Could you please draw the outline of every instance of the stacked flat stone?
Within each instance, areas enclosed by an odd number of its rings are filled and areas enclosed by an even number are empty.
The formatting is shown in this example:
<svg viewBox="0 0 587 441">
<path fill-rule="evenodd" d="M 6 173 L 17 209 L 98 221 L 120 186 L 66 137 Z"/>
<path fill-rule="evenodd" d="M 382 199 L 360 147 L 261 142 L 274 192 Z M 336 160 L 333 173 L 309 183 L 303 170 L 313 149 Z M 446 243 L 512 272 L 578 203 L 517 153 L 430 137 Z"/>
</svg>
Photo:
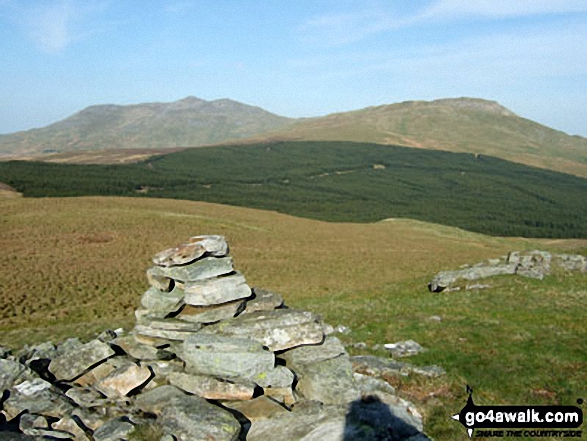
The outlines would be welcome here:
<svg viewBox="0 0 587 441">
<path fill-rule="evenodd" d="M 166 440 L 295 440 L 344 440 L 351 433 L 354 440 L 382 439 L 392 431 L 397 440 L 423 440 L 421 417 L 412 405 L 398 397 L 386 381 L 355 373 L 347 351 L 337 338 L 325 335 L 326 327 L 317 314 L 285 307 L 281 295 L 248 286 L 243 275 L 234 270 L 227 243 L 222 236 L 195 236 L 185 243 L 157 254 L 153 259 L 155 265 L 146 272 L 150 287 L 142 296 L 135 327 L 130 333 L 108 331 L 86 344 L 72 338 L 57 346 L 48 343 L 25 349 L 16 356 L 0 351 L 0 390 L 7 398 L 0 409 L 8 421 L 18 420 L 21 431 L 27 435 L 63 439 L 104 441 L 128 439 L 138 425 L 157 425 Z"/>
</svg>

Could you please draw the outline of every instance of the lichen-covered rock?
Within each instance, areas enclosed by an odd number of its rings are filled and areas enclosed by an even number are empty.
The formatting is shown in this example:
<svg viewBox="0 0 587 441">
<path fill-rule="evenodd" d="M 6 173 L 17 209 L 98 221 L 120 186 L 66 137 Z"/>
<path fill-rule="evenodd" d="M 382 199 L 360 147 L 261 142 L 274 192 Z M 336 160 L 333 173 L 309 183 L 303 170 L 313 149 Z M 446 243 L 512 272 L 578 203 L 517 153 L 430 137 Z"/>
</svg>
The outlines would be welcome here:
<svg viewBox="0 0 587 441">
<path fill-rule="evenodd" d="M 273 370 L 259 374 L 250 379 L 260 386 L 264 388 L 291 388 L 294 381 L 295 377 L 294 373 L 290 370 L 283 366 L 277 365 Z"/>
<path fill-rule="evenodd" d="M 360 397 L 360 393 L 354 382 L 352 367 L 348 354 L 314 363 L 301 366 L 295 371 L 298 378 L 296 392 L 300 394 L 305 398 L 309 400 L 315 400 L 327 404 L 343 404 L 356 400 Z"/>
<path fill-rule="evenodd" d="M 515 274 L 517 265 L 514 263 L 503 263 L 505 264 L 476 266 L 454 271 L 443 271 L 435 275 L 428 287 L 431 292 L 441 292 L 459 279 L 470 280 L 476 280 L 488 277 L 507 274 Z"/>
<path fill-rule="evenodd" d="M 395 361 L 391 359 L 367 355 L 365 356 L 355 356 L 351 357 L 351 362 L 353 367 L 353 371 L 364 374 L 377 377 L 396 376 L 406 376 L 412 373 L 432 377 L 436 377 L 446 374 L 445 370 L 438 366 L 415 366 L 407 363 Z"/>
<path fill-rule="evenodd" d="M 215 278 L 210 278 L 203 280 L 186 282 L 185 287 L 185 295 L 184 300 L 186 304 L 194 306 L 204 306 L 221 304 L 247 298 L 251 296 L 251 289 L 246 283 L 244 276 L 238 273 Z"/>
<path fill-rule="evenodd" d="M 78 405 L 78 406 L 86 408 L 96 407 L 105 405 L 107 401 L 104 396 L 94 389 L 90 387 L 84 387 L 74 386 L 65 392 L 65 395 Z"/>
<path fill-rule="evenodd" d="M 238 314 L 243 310 L 245 304 L 244 300 L 238 300 L 218 305 L 205 306 L 199 307 L 190 305 L 186 305 L 176 317 L 178 319 L 196 323 L 209 324 L 232 318 Z"/>
<path fill-rule="evenodd" d="M 224 441 L 237 441 L 241 428 L 240 424 L 229 412 L 209 403 L 204 399 L 195 395 L 187 395 L 173 386 L 162 386 L 141 395 L 136 401 L 136 406 L 145 412 L 150 412 L 157 415 L 157 422 L 163 429 L 164 433 L 172 435 L 179 441 L 207 440 Z"/>
<path fill-rule="evenodd" d="M 0 359 L 0 393 L 1 393 L 15 385 L 27 380 L 33 380 L 38 376 L 28 367 L 14 360 L 6 359 Z"/>
<path fill-rule="evenodd" d="M 170 319 L 160 320 L 156 319 L 146 322 L 145 320 L 144 324 L 137 324 L 134 329 L 134 332 L 144 336 L 172 340 L 182 341 L 202 328 L 202 324 L 198 323 L 188 322 L 176 319 Z"/>
<path fill-rule="evenodd" d="M 507 263 L 516 265 L 515 273 L 522 276 L 542 280 L 545 274 L 550 274 L 550 264 L 552 257 L 551 253 L 535 250 L 534 251 L 520 252 L 521 251 L 511 252 L 507 258 Z"/>
<path fill-rule="evenodd" d="M 247 300 L 245 309 L 242 314 L 246 314 L 259 311 L 268 311 L 282 307 L 284 303 L 283 297 L 280 295 L 264 289 L 255 287 L 253 290 L 253 297 Z"/>
<path fill-rule="evenodd" d="M 231 273 L 233 270 L 233 260 L 229 257 L 223 257 L 219 258 L 213 257 L 206 257 L 187 265 L 166 268 L 158 266 L 151 268 L 151 274 L 155 277 L 163 277 L 183 282 L 198 281 Z"/>
<path fill-rule="evenodd" d="M 245 337 L 259 342 L 266 346 L 272 351 L 279 351 L 302 345 L 307 345 L 321 343 L 324 338 L 322 321 L 319 316 L 310 312 L 291 309 L 277 309 L 270 311 L 260 311 L 240 316 L 206 327 L 202 332 L 235 337 Z"/>
<path fill-rule="evenodd" d="M 121 348 L 128 355 L 138 360 L 164 360 L 171 359 L 174 355 L 174 354 L 164 349 L 156 348 L 152 346 L 140 343 L 134 335 L 126 335 L 128 336 L 119 337 L 112 341 L 113 344 Z"/>
<path fill-rule="evenodd" d="M 83 374 L 86 370 L 100 362 L 115 354 L 109 345 L 98 340 L 93 340 L 73 350 L 66 352 L 60 356 L 52 360 L 49 366 L 49 370 L 57 379 L 70 381 Z"/>
<path fill-rule="evenodd" d="M 133 424 L 120 418 L 116 418 L 110 420 L 103 424 L 96 430 L 94 431 L 93 436 L 95 441 L 118 441 L 128 439 L 128 435 L 132 433 L 135 429 Z"/>
<path fill-rule="evenodd" d="M 305 365 L 319 362 L 333 358 L 334 358 L 347 353 L 343 345 L 339 339 L 335 337 L 327 337 L 323 343 L 315 345 L 307 345 L 294 348 L 286 351 L 280 354 L 278 357 L 286 361 L 286 365 L 295 371 L 299 368 Z"/>
<path fill-rule="evenodd" d="M 237 378 L 250 379 L 274 369 L 275 357 L 273 353 L 263 348 L 262 344 L 249 339 L 200 333 L 195 333 L 184 341 L 178 354 L 186 363 L 186 370 L 190 372 L 227 378 Z"/>
<path fill-rule="evenodd" d="M 223 236 L 213 235 L 192 236 L 187 242 L 166 250 L 157 253 L 153 258 L 153 262 L 157 265 L 165 267 L 169 267 L 183 265 L 190 263 L 200 258 L 206 254 L 210 256 L 219 257 L 225 256 L 228 252 L 228 246 Z"/>
<path fill-rule="evenodd" d="M 256 385 L 251 382 L 224 380 L 218 379 L 210 376 L 202 375 L 187 374 L 178 372 L 169 374 L 168 379 L 169 383 L 189 393 L 195 394 L 203 398 L 215 400 L 249 400 L 254 396 Z"/>
<path fill-rule="evenodd" d="M 411 356 L 427 351 L 426 349 L 416 342 L 412 340 L 407 340 L 405 341 L 401 341 L 384 345 L 385 349 L 389 351 L 393 357 L 406 357 Z"/>
<path fill-rule="evenodd" d="M 183 290 L 176 286 L 171 292 L 166 292 L 154 287 L 149 288 L 143 295 L 141 299 L 141 304 L 145 309 L 163 314 L 164 315 L 178 311 L 184 304 L 183 299 L 185 294 Z"/>
<path fill-rule="evenodd" d="M 56 388 L 46 381 L 39 378 L 30 381 L 28 380 L 17 385 L 12 389 L 8 398 L 3 404 L 3 410 L 9 421 L 23 412 L 28 411 L 29 413 L 53 417 L 60 418 L 69 413 L 73 408 L 68 399 Z"/>
</svg>

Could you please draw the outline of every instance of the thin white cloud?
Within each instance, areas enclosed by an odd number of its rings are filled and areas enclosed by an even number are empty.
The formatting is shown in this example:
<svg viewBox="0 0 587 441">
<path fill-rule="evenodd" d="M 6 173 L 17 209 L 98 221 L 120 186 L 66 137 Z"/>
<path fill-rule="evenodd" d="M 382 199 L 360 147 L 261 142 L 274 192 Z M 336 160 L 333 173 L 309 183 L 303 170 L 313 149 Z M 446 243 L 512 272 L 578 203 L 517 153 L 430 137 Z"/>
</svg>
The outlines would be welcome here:
<svg viewBox="0 0 587 441">
<path fill-rule="evenodd" d="M 486 17 L 490 18 L 517 17 L 551 14 L 558 14 L 582 12 L 587 12 L 587 3 L 583 0 L 465 0 L 439 0 L 431 5 L 422 15 L 421 19 L 425 20 L 430 18 L 451 19 L 458 19 L 470 17 Z"/>
<path fill-rule="evenodd" d="M 494 19 L 575 13 L 587 12 L 587 1 L 581 0 L 437 0 L 422 8 L 415 8 L 411 14 L 399 14 L 380 5 L 358 11 L 318 16 L 310 19 L 298 28 L 303 40 L 314 44 L 316 43 L 327 46 L 337 46 L 359 41 L 376 34 L 383 32 L 436 22 L 454 22 L 474 18 Z"/>
<path fill-rule="evenodd" d="M 106 7 L 107 1 L 90 2 L 82 2 L 78 0 L 56 0 L 39 2 L 23 3 L 7 0 L 0 3 L 4 10 L 4 14 L 17 24 L 26 36 L 30 40 L 41 50 L 49 54 L 59 54 L 74 42 L 81 40 L 96 32 L 95 18 L 97 14 Z"/>
</svg>

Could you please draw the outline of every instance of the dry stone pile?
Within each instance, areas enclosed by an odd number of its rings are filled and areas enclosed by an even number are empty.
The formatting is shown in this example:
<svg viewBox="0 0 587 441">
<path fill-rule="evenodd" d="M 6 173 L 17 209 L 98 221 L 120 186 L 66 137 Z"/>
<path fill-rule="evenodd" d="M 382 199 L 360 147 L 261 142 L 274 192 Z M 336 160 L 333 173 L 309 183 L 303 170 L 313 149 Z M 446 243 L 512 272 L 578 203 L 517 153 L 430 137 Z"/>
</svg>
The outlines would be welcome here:
<svg viewBox="0 0 587 441">
<path fill-rule="evenodd" d="M 466 265 L 459 270 L 449 271 L 443 271 L 436 274 L 428 285 L 430 292 L 440 292 L 460 289 L 456 284 L 462 281 L 474 281 L 500 275 L 517 275 L 534 279 L 542 280 L 544 276 L 550 274 L 553 267 L 568 271 L 587 272 L 587 258 L 581 255 L 569 254 L 554 254 L 544 251 L 534 250 L 532 251 L 514 251 L 500 258 L 478 263 L 472 266 Z M 474 283 L 466 286 L 465 289 L 479 289 L 491 287 L 490 285 Z"/>
<path fill-rule="evenodd" d="M 185 243 L 157 254 L 153 259 L 154 266 L 147 271 L 149 285 L 136 312 L 136 325 L 131 332 L 107 331 L 85 344 L 74 338 L 55 346 L 50 343 L 25 348 L 15 355 L 0 350 L 0 390 L 2 394 L 0 439 L 59 439 L 104 441 L 134 439 L 148 426 L 162 440 L 350 440 L 424 440 L 421 416 L 412 404 L 396 396 L 392 387 L 368 368 L 379 360 L 361 360 L 361 373 L 353 372 L 353 362 L 337 337 L 325 334 L 329 329 L 316 314 L 286 307 L 281 296 L 269 291 L 249 287 L 243 275 L 234 270 L 227 243 L 222 236 L 196 236 Z"/>
</svg>

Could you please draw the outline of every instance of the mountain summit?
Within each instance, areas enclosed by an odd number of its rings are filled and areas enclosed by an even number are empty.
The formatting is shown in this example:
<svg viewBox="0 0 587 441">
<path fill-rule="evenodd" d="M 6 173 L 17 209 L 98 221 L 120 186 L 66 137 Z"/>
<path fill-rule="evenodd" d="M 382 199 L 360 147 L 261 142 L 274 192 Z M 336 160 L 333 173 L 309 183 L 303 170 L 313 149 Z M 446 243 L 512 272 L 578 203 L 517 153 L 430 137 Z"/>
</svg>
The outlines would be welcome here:
<svg viewBox="0 0 587 441">
<path fill-rule="evenodd" d="M 251 137 L 272 130 L 281 128 L 291 123 L 291 119 L 275 115 L 260 108 L 227 99 L 208 101 L 191 96 L 169 103 L 151 103 L 132 105 L 102 105 L 90 106 L 63 120 L 43 128 L 5 135 L 0 135 L 0 155 L 12 154 L 31 155 L 42 153 L 84 150 L 166 148 L 198 146 Z"/>
</svg>

